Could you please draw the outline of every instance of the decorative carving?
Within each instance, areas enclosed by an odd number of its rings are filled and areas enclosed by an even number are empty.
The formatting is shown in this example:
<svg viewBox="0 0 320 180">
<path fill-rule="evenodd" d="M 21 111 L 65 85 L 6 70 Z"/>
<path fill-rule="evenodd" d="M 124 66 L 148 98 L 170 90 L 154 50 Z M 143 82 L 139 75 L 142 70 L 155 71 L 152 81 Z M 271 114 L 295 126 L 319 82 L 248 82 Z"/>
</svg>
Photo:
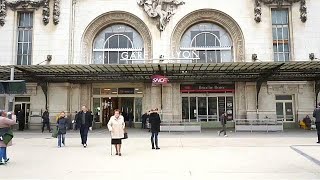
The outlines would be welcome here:
<svg viewBox="0 0 320 180">
<path fill-rule="evenodd" d="M 231 37 L 233 41 L 233 46 L 235 49 L 235 54 L 234 58 L 236 62 L 245 62 L 245 42 L 244 37 L 242 31 L 240 27 L 234 19 L 228 15 L 220 11 L 211 9 L 201 9 L 190 13 L 181 19 L 176 25 L 171 37 L 171 49 L 175 52 L 180 52 L 180 42 L 183 35 L 187 30 L 190 27 L 195 24 L 203 22 L 210 22 L 215 23 L 223 27 L 228 32 Z"/>
<path fill-rule="evenodd" d="M 6 12 L 6 7 L 5 0 L 0 0 L 0 25 L 3 26 L 4 26 L 5 22 L 5 18 L 7 13 Z"/>
<path fill-rule="evenodd" d="M 35 0 L 19 0 L 17 1 L 12 1 L 10 2 L 6 1 L 6 5 L 12 9 L 13 11 L 17 10 L 18 7 L 20 7 L 24 9 L 30 8 L 29 7 L 38 9 L 39 8 L 42 6 L 43 6 L 45 0 L 33 1 Z"/>
<path fill-rule="evenodd" d="M 148 59 L 152 59 L 153 56 L 152 51 L 152 41 L 151 34 L 147 26 L 141 19 L 134 15 L 130 13 L 121 11 L 112 11 L 101 15 L 92 21 L 88 26 L 83 34 L 83 37 L 81 45 L 82 50 L 81 51 L 81 55 L 84 59 L 80 61 L 88 64 L 92 63 L 91 59 L 90 59 L 92 52 L 92 47 L 94 39 L 99 32 L 104 28 L 111 25 L 118 23 L 121 23 L 129 25 L 139 32 L 143 40 L 144 44 L 144 48 L 145 58 Z"/>
<path fill-rule="evenodd" d="M 19 9 L 25 9 L 32 8 L 36 10 L 40 8 L 41 7 L 43 7 L 42 16 L 43 14 L 43 21 L 44 25 L 47 25 L 49 22 L 50 12 L 50 8 L 49 3 L 50 5 L 50 0 L 18 0 L 14 1 L 0 0 L 0 24 L 2 27 L 5 23 L 5 20 L 7 8 L 8 6 L 11 10 L 15 11 Z"/>
<path fill-rule="evenodd" d="M 60 12 L 60 0 L 54 0 L 53 15 L 53 21 L 56 26 L 59 22 Z M 74 1 L 73 1 L 74 3 L 76 2 Z"/>
<path fill-rule="evenodd" d="M 138 5 L 143 6 L 144 10 L 148 15 L 148 16 L 152 18 L 156 18 L 159 20 L 158 27 L 160 31 L 163 31 L 169 22 L 171 18 L 175 13 L 175 10 L 179 7 L 177 6 L 185 4 L 185 2 L 180 0 L 137 0 Z"/>
<path fill-rule="evenodd" d="M 43 17 L 43 21 L 44 25 L 47 25 L 49 22 L 50 13 L 49 0 L 44 0 L 43 3 L 43 14 L 42 12 Z"/>
<path fill-rule="evenodd" d="M 306 0 L 255 0 L 255 6 L 254 10 L 255 16 L 254 20 L 258 23 L 261 22 L 261 13 L 262 15 L 261 8 L 261 3 L 263 3 L 266 5 L 276 4 L 279 7 L 283 6 L 284 3 L 287 3 L 291 4 L 295 3 L 300 2 L 300 18 L 302 22 L 306 22 L 307 18 L 307 13 Z"/>
</svg>

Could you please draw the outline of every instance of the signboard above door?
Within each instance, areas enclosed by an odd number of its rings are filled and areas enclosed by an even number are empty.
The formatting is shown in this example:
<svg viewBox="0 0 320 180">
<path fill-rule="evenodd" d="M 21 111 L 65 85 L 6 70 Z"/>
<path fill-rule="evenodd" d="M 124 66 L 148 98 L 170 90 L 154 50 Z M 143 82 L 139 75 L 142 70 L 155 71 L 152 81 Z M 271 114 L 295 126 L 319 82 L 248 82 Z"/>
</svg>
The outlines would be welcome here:
<svg viewBox="0 0 320 180">
<path fill-rule="evenodd" d="M 180 92 L 185 93 L 233 93 L 235 90 L 235 85 L 233 84 L 187 84 L 182 84 L 180 87 Z"/>
</svg>

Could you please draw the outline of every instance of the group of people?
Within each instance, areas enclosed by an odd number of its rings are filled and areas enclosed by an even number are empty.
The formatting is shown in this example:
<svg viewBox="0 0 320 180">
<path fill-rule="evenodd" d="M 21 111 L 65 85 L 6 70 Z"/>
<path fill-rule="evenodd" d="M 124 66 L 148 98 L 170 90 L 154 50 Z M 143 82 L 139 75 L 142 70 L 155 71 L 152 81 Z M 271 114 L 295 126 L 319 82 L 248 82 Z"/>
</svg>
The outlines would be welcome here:
<svg viewBox="0 0 320 180">
<path fill-rule="evenodd" d="M 93 119 L 91 111 L 90 112 L 86 106 L 82 106 L 82 110 L 76 114 L 75 118 L 76 128 L 77 126 L 80 130 L 81 143 L 84 148 L 88 147 L 87 146 L 87 139 L 89 130 L 92 130 L 92 125 Z M 65 113 L 66 112 L 61 112 L 58 118 L 57 123 L 57 129 L 58 147 L 62 147 L 62 145 L 65 146 L 65 137 L 69 124 L 70 121 L 66 118 Z"/>
</svg>

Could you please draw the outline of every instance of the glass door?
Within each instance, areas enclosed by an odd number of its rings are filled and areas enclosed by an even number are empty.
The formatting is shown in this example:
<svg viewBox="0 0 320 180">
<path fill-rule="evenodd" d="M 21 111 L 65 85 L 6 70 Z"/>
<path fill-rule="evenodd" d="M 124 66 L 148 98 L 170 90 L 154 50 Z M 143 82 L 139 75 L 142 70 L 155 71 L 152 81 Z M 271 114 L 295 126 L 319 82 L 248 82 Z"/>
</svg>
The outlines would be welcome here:
<svg viewBox="0 0 320 180">
<path fill-rule="evenodd" d="M 201 121 L 207 121 L 208 117 L 207 116 L 207 97 L 200 97 L 196 98 L 198 99 L 198 120 Z"/>
<path fill-rule="evenodd" d="M 292 102 L 278 102 L 277 101 L 276 106 L 277 119 L 284 119 L 284 121 L 294 122 L 292 121 L 294 121 L 293 104 Z"/>
</svg>

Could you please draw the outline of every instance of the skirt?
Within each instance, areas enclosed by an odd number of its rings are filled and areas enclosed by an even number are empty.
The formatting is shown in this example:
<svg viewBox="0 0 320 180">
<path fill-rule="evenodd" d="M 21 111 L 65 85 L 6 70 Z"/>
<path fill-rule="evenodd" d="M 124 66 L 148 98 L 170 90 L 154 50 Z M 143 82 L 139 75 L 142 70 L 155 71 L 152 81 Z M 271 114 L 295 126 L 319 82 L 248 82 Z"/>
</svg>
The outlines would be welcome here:
<svg viewBox="0 0 320 180">
<path fill-rule="evenodd" d="M 122 144 L 122 143 L 121 139 L 111 139 L 111 144 Z"/>
</svg>

